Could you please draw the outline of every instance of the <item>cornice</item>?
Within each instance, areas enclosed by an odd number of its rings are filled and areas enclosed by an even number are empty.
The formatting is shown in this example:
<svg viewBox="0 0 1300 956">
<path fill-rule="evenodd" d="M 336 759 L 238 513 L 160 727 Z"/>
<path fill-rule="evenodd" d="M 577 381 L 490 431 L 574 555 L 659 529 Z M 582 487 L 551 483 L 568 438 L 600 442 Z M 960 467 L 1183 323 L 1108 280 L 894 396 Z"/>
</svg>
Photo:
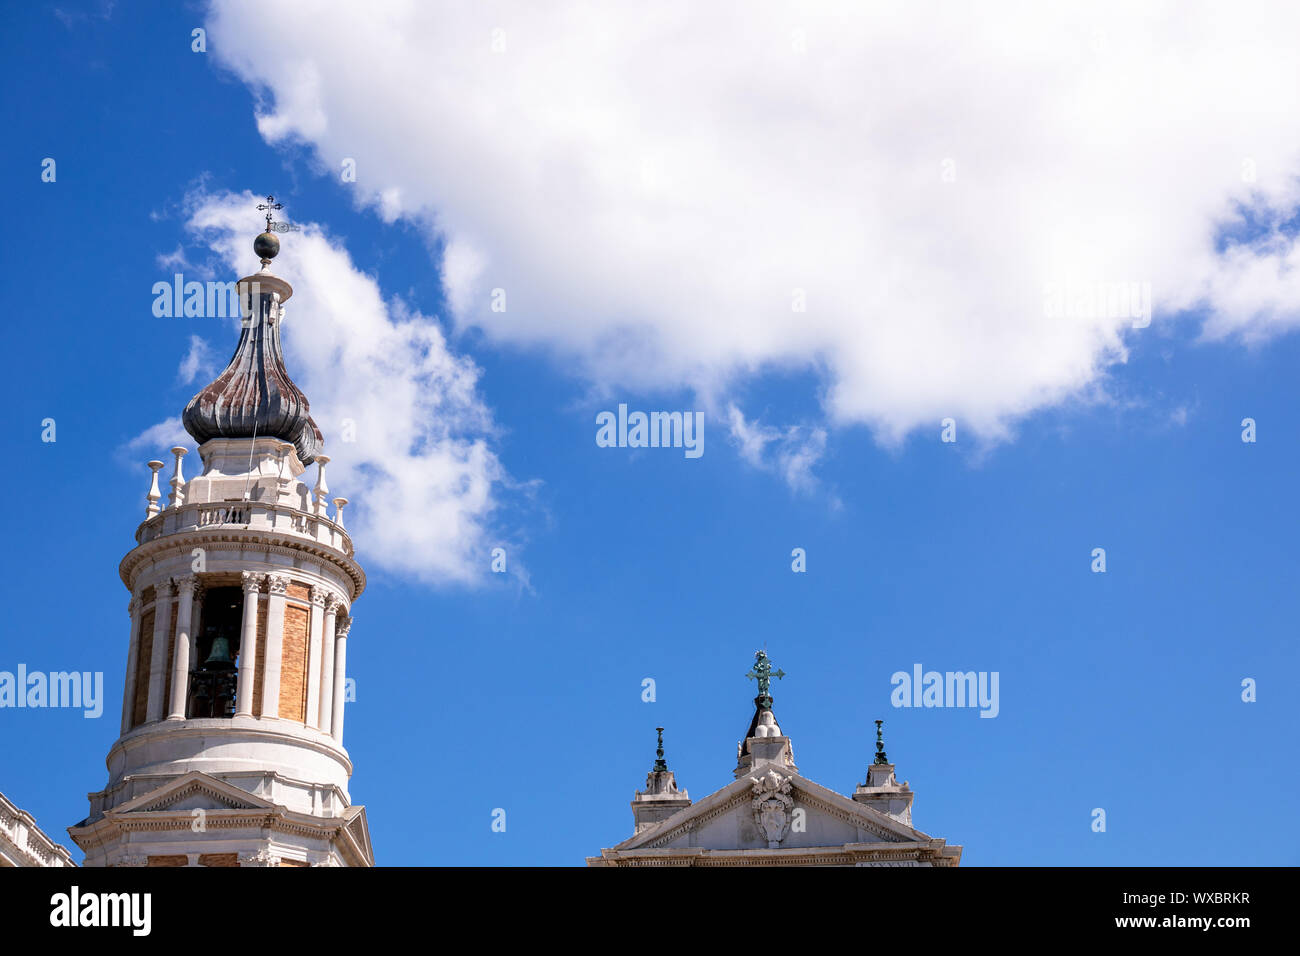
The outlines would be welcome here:
<svg viewBox="0 0 1300 956">
<path fill-rule="evenodd" d="M 129 590 L 134 592 L 136 580 L 144 564 L 171 551 L 185 551 L 193 547 L 201 547 L 211 551 L 213 544 L 252 545 L 269 554 L 292 556 L 310 555 L 339 568 L 353 583 L 353 592 L 348 599 L 353 602 L 363 591 L 366 584 L 366 574 L 355 560 L 332 548 L 306 539 L 265 530 L 224 528 L 220 529 L 198 529 L 159 537 L 138 545 L 125 555 L 119 566 L 120 578 Z"/>
<path fill-rule="evenodd" d="M 952 867 L 956 863 L 934 851 L 928 843 L 914 842 L 885 848 L 855 846 L 790 848 L 774 851 L 683 848 L 657 853 L 646 853 L 644 849 L 603 851 L 601 857 L 593 857 L 589 862 L 610 866 L 633 867 L 663 867 L 850 866 L 862 863 L 925 863 L 935 867 Z"/>
</svg>

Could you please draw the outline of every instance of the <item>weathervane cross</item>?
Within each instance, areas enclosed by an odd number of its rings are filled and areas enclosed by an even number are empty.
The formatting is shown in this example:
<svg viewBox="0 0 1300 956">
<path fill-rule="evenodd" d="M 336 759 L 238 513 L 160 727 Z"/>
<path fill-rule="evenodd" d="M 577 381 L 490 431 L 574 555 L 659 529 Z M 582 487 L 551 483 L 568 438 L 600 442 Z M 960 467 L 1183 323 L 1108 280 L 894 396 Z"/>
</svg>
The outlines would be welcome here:
<svg viewBox="0 0 1300 956">
<path fill-rule="evenodd" d="M 756 661 L 751 670 L 745 676 L 749 679 L 756 679 L 758 683 L 759 696 L 765 697 L 770 696 L 770 677 L 783 678 L 785 675 L 783 670 L 773 670 L 771 663 L 765 651 L 760 650 L 755 655 Z"/>
<path fill-rule="evenodd" d="M 273 195 L 267 195 L 265 203 L 260 203 L 256 208 L 260 211 L 266 211 L 267 232 L 272 232 L 272 212 L 277 211 L 283 208 L 283 204 L 275 202 Z"/>
</svg>

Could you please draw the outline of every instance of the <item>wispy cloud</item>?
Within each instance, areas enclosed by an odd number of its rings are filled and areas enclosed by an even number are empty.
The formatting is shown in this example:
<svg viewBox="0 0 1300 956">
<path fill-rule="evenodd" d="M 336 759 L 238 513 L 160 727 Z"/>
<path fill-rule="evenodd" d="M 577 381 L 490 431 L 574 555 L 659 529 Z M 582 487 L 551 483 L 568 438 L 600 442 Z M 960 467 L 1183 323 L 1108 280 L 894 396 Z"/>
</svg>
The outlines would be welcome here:
<svg viewBox="0 0 1300 956">
<path fill-rule="evenodd" d="M 151 456 L 162 455 L 172 447 L 192 445 L 193 440 L 185 430 L 179 414 L 149 427 L 126 442 L 121 449 L 124 458 L 136 456 L 140 454 Z"/>
<path fill-rule="evenodd" d="M 810 494 L 822 491 L 822 484 L 813 470 L 826 452 L 827 433 L 824 427 L 800 425 L 778 429 L 747 420 L 743 413 L 734 403 L 726 409 L 731 437 L 742 459 L 757 468 L 778 474 L 793 491 Z M 839 506 L 838 498 L 829 496 L 833 506 Z"/>
<path fill-rule="evenodd" d="M 178 367 L 177 379 L 179 384 L 190 385 L 200 378 L 209 379 L 216 371 L 208 343 L 197 335 L 190 335 L 190 348 Z"/>
</svg>

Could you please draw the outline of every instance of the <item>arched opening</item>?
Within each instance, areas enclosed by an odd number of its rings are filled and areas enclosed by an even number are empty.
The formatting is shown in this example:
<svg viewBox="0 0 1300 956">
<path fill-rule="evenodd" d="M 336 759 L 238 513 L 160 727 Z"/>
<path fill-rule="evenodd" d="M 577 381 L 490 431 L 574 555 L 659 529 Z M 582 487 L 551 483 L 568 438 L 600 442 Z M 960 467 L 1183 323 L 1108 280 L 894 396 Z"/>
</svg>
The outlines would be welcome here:
<svg viewBox="0 0 1300 956">
<path fill-rule="evenodd" d="M 242 627 L 244 596 L 241 587 L 216 587 L 205 591 L 197 634 L 195 662 L 190 677 L 190 694 L 187 716 L 193 718 L 232 718 L 236 710 L 237 671 Z"/>
</svg>

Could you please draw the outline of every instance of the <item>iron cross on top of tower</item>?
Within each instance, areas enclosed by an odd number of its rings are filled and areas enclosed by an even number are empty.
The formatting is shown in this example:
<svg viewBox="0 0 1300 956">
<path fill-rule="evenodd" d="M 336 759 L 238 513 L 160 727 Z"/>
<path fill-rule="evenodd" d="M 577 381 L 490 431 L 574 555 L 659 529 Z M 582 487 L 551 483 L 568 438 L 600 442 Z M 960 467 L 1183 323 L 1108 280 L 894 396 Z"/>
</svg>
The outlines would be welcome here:
<svg viewBox="0 0 1300 956">
<path fill-rule="evenodd" d="M 283 208 L 283 204 L 274 201 L 274 196 L 268 195 L 265 203 L 260 203 L 256 208 L 260 211 L 266 211 L 266 232 L 272 232 L 272 213 Z"/>
<path fill-rule="evenodd" d="M 749 679 L 757 679 L 759 695 L 765 697 L 769 696 L 770 680 L 772 676 L 780 679 L 785 676 L 783 670 L 773 670 L 771 663 L 765 651 L 759 650 L 755 656 L 756 661 L 751 671 L 745 675 Z"/>
</svg>

